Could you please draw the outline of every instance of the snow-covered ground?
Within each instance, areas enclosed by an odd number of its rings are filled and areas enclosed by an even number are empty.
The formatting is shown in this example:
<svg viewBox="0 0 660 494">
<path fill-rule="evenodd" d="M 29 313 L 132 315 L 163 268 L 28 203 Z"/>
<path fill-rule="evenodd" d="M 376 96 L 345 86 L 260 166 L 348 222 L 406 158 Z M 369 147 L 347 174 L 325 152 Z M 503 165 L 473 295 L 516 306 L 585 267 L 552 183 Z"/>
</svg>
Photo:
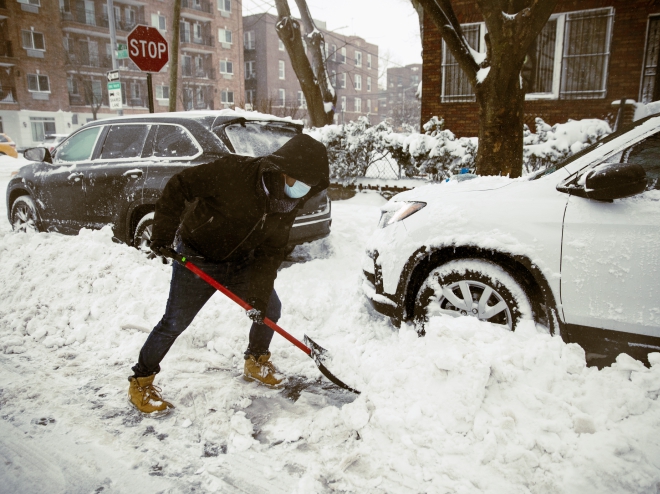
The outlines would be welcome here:
<svg viewBox="0 0 660 494">
<path fill-rule="evenodd" d="M 52 234 L 13 234 L 7 222 L 3 193 L 0 217 L 0 493 L 193 492 L 528 493 L 657 493 L 660 487 L 660 354 L 651 355 L 651 370 L 623 355 L 611 369 L 586 368 L 582 348 L 564 343 L 530 322 L 511 333 L 474 319 L 434 318 L 422 339 L 407 325 L 398 330 L 368 307 L 360 290 L 360 262 L 364 244 L 376 224 L 383 198 L 374 193 L 362 193 L 347 201 L 333 202 L 333 230 L 330 238 L 296 249 L 275 282 L 285 308 L 280 324 L 299 337 L 306 333 L 335 354 L 332 371 L 363 393 L 359 396 L 306 383 L 277 392 L 240 379 L 249 321 L 241 310 L 217 294 L 172 348 L 156 381 L 176 407 L 175 413 L 161 420 L 143 418 L 126 404 L 127 377 L 148 332 L 163 314 L 171 268 L 111 240 L 110 231 L 84 231 L 75 237 Z M 311 359 L 276 335 L 271 348 L 274 362 L 285 373 L 313 381 L 319 374 Z M 0 161 L 0 190 L 4 191 L 15 162 Z"/>
</svg>

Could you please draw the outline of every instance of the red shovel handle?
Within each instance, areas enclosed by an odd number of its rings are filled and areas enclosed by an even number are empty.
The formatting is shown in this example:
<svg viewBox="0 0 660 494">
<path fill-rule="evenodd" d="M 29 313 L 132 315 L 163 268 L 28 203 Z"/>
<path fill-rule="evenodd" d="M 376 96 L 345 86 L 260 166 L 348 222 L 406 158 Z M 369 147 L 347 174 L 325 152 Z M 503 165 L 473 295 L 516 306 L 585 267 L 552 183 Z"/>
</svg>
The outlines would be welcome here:
<svg viewBox="0 0 660 494">
<path fill-rule="evenodd" d="M 251 310 L 254 308 L 215 280 L 180 254 L 177 254 L 176 260 L 192 272 L 201 278 L 247 311 Z M 311 349 L 268 318 L 264 318 L 263 323 L 282 336 L 290 342 L 295 345 L 309 356 L 311 356 Z"/>
</svg>

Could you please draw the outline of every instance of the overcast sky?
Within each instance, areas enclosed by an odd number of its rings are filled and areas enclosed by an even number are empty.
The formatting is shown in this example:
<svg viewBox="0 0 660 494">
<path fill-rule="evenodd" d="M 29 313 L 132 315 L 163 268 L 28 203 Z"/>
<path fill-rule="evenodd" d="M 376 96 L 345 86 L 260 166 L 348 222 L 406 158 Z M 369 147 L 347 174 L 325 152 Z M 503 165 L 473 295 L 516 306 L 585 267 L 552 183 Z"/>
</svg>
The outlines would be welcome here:
<svg viewBox="0 0 660 494">
<path fill-rule="evenodd" d="M 409 0 L 306 0 L 313 17 L 326 22 L 328 30 L 336 31 L 342 34 L 360 36 L 369 42 L 379 46 L 380 68 L 387 64 L 392 67 L 414 63 L 421 63 L 421 46 L 418 17 Z M 243 15 L 250 15 L 267 11 L 276 15 L 277 13 L 273 0 L 243 0 Z M 297 8 L 294 0 L 289 0 L 289 5 L 294 15 L 298 16 Z"/>
</svg>

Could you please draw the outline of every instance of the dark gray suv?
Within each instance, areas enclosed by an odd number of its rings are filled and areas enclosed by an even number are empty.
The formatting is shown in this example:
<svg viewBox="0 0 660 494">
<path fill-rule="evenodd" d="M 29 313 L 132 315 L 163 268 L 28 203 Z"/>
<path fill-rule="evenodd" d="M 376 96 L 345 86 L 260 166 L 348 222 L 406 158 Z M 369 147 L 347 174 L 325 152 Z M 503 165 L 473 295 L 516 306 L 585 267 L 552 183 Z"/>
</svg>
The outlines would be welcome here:
<svg viewBox="0 0 660 494">
<path fill-rule="evenodd" d="M 47 150 L 35 148 L 26 151 L 26 158 L 38 156 L 43 160 L 22 167 L 9 183 L 6 194 L 8 217 L 15 231 L 28 229 L 74 234 L 84 227 L 98 229 L 111 223 L 116 239 L 143 249 L 149 244 L 155 204 L 169 178 L 186 167 L 207 163 L 227 154 L 262 156 L 272 153 L 295 135 L 302 132 L 302 126 L 293 122 L 260 114 L 241 113 L 224 110 L 219 111 L 165 113 L 122 117 L 92 122 L 71 135 L 55 149 L 52 156 Z M 290 247 L 330 235 L 331 204 L 324 190 L 308 200 L 293 225 L 289 242 Z"/>
</svg>

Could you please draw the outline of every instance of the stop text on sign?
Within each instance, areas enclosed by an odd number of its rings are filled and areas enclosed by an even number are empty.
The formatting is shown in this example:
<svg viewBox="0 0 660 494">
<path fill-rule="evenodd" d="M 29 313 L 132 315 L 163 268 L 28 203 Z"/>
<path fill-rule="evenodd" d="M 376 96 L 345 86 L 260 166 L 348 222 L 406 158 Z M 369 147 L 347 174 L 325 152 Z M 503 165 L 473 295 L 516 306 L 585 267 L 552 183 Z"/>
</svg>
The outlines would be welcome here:
<svg viewBox="0 0 660 494">
<path fill-rule="evenodd" d="M 131 39 L 129 42 L 130 56 L 155 59 L 156 58 L 161 59 L 168 56 L 167 49 L 167 43 L 143 40 Z"/>
</svg>

